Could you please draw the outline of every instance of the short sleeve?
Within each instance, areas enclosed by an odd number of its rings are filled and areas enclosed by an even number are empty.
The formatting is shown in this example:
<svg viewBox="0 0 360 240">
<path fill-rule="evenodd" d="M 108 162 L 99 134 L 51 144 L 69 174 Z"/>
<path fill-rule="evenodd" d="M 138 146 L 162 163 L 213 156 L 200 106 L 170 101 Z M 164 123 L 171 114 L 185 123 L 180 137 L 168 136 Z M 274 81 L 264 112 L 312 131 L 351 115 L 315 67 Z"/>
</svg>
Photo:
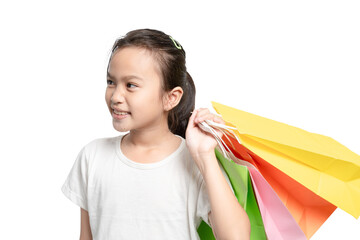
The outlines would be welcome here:
<svg viewBox="0 0 360 240">
<path fill-rule="evenodd" d="M 211 209 L 210 200 L 207 192 L 206 185 L 206 184 L 200 172 L 200 188 L 198 200 L 197 205 L 197 211 L 196 216 L 201 217 L 203 221 L 204 221 L 210 226 L 208 215 L 210 213 Z M 236 195 L 235 194 L 230 181 L 227 175 L 220 162 L 218 161 L 219 166 L 228 184 L 234 195 Z"/>
<path fill-rule="evenodd" d="M 202 173 L 199 173 L 200 181 L 200 187 L 199 194 L 197 202 L 197 207 L 196 216 L 201 218 L 203 220 L 210 226 L 208 215 L 211 210 L 210 200 L 208 195 L 206 187 L 206 183 L 203 178 L 201 174 Z"/>
<path fill-rule="evenodd" d="M 88 172 L 88 161 L 87 157 L 85 153 L 85 147 L 83 147 L 79 153 L 61 189 L 65 196 L 78 206 L 88 211 L 87 196 Z"/>
</svg>

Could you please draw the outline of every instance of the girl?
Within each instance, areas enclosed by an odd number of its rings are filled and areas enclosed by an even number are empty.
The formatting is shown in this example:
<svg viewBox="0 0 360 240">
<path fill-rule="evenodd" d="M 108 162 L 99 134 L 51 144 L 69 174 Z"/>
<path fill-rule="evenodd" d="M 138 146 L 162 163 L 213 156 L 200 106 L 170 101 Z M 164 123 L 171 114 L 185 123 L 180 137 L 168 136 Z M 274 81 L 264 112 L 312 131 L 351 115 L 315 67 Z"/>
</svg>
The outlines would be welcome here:
<svg viewBox="0 0 360 240">
<path fill-rule="evenodd" d="M 205 120 L 211 120 L 215 122 L 225 124 L 221 118 L 203 108 L 195 110 L 195 87 L 192 79 L 186 69 L 185 60 L 185 52 L 182 46 L 170 36 L 160 31 L 148 29 L 139 29 L 127 33 L 125 37 L 117 39 L 113 46 L 107 70 L 107 85 L 105 99 L 113 120 L 113 127 L 120 132 L 130 132 L 115 137 L 94 139 L 82 148 L 62 188 L 63 193 L 81 208 L 81 228 L 80 239 L 95 239 L 99 240 L 112 239 L 199 239 L 197 229 L 202 219 L 211 226 L 216 239 L 250 239 L 250 226 L 248 217 L 234 195 L 228 178 L 215 156 L 216 140 L 209 134 L 201 130 L 197 124 Z"/>
</svg>

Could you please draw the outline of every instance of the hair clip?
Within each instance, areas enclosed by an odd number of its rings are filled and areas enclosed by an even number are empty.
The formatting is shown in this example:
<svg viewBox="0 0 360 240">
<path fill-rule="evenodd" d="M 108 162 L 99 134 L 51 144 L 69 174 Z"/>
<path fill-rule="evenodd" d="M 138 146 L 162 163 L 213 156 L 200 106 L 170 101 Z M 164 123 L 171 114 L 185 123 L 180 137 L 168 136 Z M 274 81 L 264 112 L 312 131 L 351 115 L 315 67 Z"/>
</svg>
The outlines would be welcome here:
<svg viewBox="0 0 360 240">
<path fill-rule="evenodd" d="M 174 40 L 170 35 L 169 37 L 173 42 L 176 47 L 177 48 L 181 50 L 182 49 L 181 45 L 179 46 L 176 41 L 177 40 Z"/>
</svg>

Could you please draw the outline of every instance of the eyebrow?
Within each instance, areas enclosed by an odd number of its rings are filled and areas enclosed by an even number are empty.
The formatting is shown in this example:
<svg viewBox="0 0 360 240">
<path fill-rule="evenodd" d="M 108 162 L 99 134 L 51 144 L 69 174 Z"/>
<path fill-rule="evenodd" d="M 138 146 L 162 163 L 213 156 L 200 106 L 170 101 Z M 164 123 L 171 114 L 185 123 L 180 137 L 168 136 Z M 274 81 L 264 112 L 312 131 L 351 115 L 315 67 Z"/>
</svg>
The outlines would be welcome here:
<svg viewBox="0 0 360 240">
<path fill-rule="evenodd" d="M 128 75 L 123 77 L 120 79 L 124 80 L 135 79 L 133 78 L 140 80 L 144 80 L 140 77 L 135 75 Z M 111 78 L 112 79 L 117 79 L 113 76 L 108 72 L 107 73 L 107 77 Z"/>
</svg>

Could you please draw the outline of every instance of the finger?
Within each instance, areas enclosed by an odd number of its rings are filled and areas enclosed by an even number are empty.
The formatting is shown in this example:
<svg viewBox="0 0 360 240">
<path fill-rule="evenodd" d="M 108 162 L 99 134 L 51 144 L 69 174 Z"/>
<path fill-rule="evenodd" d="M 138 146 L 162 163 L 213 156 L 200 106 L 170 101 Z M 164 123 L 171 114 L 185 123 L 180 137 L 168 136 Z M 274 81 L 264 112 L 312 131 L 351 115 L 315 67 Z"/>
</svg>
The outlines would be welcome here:
<svg viewBox="0 0 360 240">
<path fill-rule="evenodd" d="M 201 117 L 196 116 L 194 122 L 197 123 L 202 122 L 206 120 L 211 120 L 211 121 L 225 125 L 226 125 L 224 120 L 220 117 L 218 117 L 218 116 L 211 113 L 207 113 L 209 114 L 204 115 Z M 224 135 L 223 134 L 221 131 L 217 130 L 214 129 L 220 138 Z"/>
<path fill-rule="evenodd" d="M 202 108 L 200 109 L 199 109 L 197 117 L 205 118 L 203 117 L 210 114 L 213 114 L 209 111 L 210 110 L 206 108 Z"/>
<path fill-rule="evenodd" d="M 199 111 L 207 111 L 205 110 L 209 111 L 209 109 L 207 108 L 198 108 Z"/>
<path fill-rule="evenodd" d="M 210 113 L 209 109 L 205 108 L 199 108 L 198 111 L 198 115 L 196 116 L 202 116 L 206 114 Z"/>
<path fill-rule="evenodd" d="M 221 117 L 214 115 L 214 117 L 213 121 L 217 123 L 219 123 L 225 125 L 227 124 L 225 122 Z"/>
<path fill-rule="evenodd" d="M 215 117 L 217 117 L 217 116 L 211 113 L 202 113 L 200 116 L 200 113 L 196 116 L 195 121 L 196 123 L 201 122 L 205 120 L 209 120 L 214 121 Z"/>
<path fill-rule="evenodd" d="M 195 123 L 199 123 L 204 121 L 205 120 L 210 120 L 210 118 L 203 114 L 201 115 L 198 113 L 194 120 Z"/>
</svg>

